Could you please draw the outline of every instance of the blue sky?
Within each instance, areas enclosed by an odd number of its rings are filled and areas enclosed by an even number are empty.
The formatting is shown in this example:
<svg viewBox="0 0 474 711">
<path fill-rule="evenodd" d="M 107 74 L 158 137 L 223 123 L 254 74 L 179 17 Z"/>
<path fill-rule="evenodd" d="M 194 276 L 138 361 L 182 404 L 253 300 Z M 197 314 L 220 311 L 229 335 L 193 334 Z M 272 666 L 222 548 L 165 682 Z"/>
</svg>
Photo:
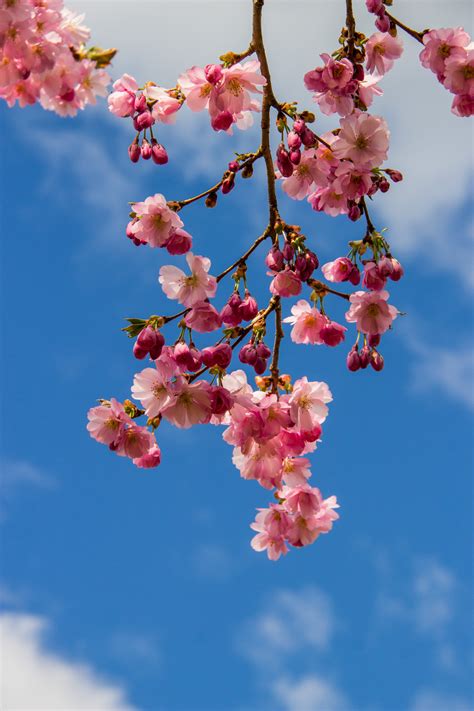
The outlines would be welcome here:
<svg viewBox="0 0 474 711">
<path fill-rule="evenodd" d="M 162 191 L 168 199 L 181 199 L 210 185 L 236 149 L 258 143 L 254 133 L 230 137 L 206 134 L 200 119 L 161 132 L 171 158 L 168 167 L 128 163 L 126 123 L 108 116 L 103 104 L 68 122 L 34 107 L 23 111 L 0 108 L 0 121 L 7 140 L 2 157 L 2 491 L 0 517 L 4 651 L 11 657 L 13 685 L 20 663 L 37 695 L 10 708 L 177 711 L 468 711 L 472 706 L 472 637 L 470 632 L 472 585 L 472 253 L 465 235 L 469 217 L 468 185 L 461 180 L 449 203 L 432 193 L 429 163 L 426 182 L 406 171 L 405 204 L 389 193 L 376 213 L 378 227 L 388 225 L 393 250 L 404 262 L 407 276 L 391 288 L 392 302 L 407 314 L 384 340 L 385 371 L 350 374 L 345 367 L 346 349 L 311 348 L 284 341 L 283 371 L 329 382 L 334 397 L 321 446 L 312 458 L 315 484 L 341 500 L 341 518 L 330 535 L 274 564 L 249 549 L 250 523 L 269 495 L 254 482 L 241 481 L 219 429 L 208 426 L 180 432 L 164 423 L 157 433 L 164 458 L 158 470 L 140 471 L 89 439 L 85 427 L 87 410 L 99 396 L 125 398 L 137 366 L 128 340 L 120 331 L 125 317 L 170 311 L 157 282 L 159 266 L 172 261 L 163 251 L 133 247 L 124 235 L 128 202 Z M 211 256 L 215 274 L 240 255 L 266 221 L 263 180 L 244 181 L 212 211 L 193 205 L 181 214 L 195 241 L 194 252 Z M 301 225 L 322 262 L 344 252 L 346 240 L 359 236 L 362 226 L 328 218 L 280 196 L 284 217 Z M 260 251 L 250 274 L 252 292 L 265 299 L 268 286 Z M 465 152 L 451 169 L 452 145 L 440 145 L 448 173 L 470 176 Z M 416 131 L 417 141 L 439 118 L 425 114 Z M 467 136 L 464 122 L 447 116 L 451 133 Z M 56 699 L 35 707 L 45 687 L 58 689 Z M 343 306 L 331 302 L 331 316 L 342 319 Z M 446 99 L 432 86 L 433 105 Z M 114 74 L 135 58 L 125 55 Z M 66 669 L 69 686 L 56 681 Z"/>
</svg>

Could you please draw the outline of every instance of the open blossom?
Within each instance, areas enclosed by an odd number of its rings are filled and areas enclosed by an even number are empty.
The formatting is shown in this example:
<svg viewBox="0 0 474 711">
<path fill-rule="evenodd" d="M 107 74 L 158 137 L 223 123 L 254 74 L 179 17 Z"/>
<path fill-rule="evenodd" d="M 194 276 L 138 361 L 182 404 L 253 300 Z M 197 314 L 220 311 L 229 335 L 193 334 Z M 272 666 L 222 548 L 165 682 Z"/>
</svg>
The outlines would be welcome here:
<svg viewBox="0 0 474 711">
<path fill-rule="evenodd" d="M 251 545 L 254 550 L 259 551 L 267 550 L 269 560 L 278 560 L 281 555 L 289 552 L 285 542 L 285 537 L 291 524 L 291 520 L 283 507 L 276 504 L 272 504 L 269 509 L 260 509 L 255 521 L 251 526 L 253 530 L 257 531 L 257 535 L 251 540 Z"/>
<path fill-rule="evenodd" d="M 217 288 L 217 283 L 216 278 L 208 274 L 211 262 L 208 258 L 196 255 L 190 252 L 186 255 L 186 260 L 191 271 L 191 275 L 187 276 L 182 270 L 174 266 L 165 266 L 161 267 L 159 281 L 161 284 L 164 292 L 170 299 L 177 300 L 186 307 L 192 307 L 206 299 L 214 296 Z"/>
<path fill-rule="evenodd" d="M 335 171 L 335 179 L 333 187 L 337 192 L 343 195 L 350 200 L 356 200 L 369 193 L 372 186 L 372 175 L 370 171 L 364 167 L 360 168 L 355 167 L 351 161 L 342 161 Z"/>
<path fill-rule="evenodd" d="M 305 300 L 299 300 L 291 309 L 291 315 L 283 320 L 283 322 L 293 324 L 293 328 L 291 332 L 291 338 L 295 343 L 306 344 L 320 344 L 323 342 L 320 335 L 321 329 L 325 324 L 326 320 L 319 310 L 310 304 Z"/>
<path fill-rule="evenodd" d="M 398 37 L 393 37 L 387 31 L 386 33 L 378 32 L 370 36 L 365 46 L 367 70 L 371 73 L 375 72 L 381 76 L 391 69 L 395 59 L 399 58 L 403 51 L 403 45 L 401 41 Z"/>
<path fill-rule="evenodd" d="M 333 146 L 333 152 L 338 159 L 351 159 L 356 167 L 372 168 L 380 165 L 386 160 L 389 143 L 389 133 L 387 125 L 384 119 L 380 117 L 361 112 L 355 112 L 351 116 L 340 119 L 341 130 Z"/>
<path fill-rule="evenodd" d="M 108 98 L 108 106 L 110 112 L 119 117 L 130 117 L 134 112 L 136 91 L 138 90 L 138 85 L 134 77 L 124 74 L 121 78 L 114 82 L 113 87 L 113 91 Z"/>
<path fill-rule="evenodd" d="M 446 61 L 450 58 L 460 56 L 464 56 L 465 50 L 468 46 L 471 40 L 469 34 L 460 27 L 456 28 L 443 28 L 431 30 L 423 35 L 423 43 L 425 47 L 420 54 L 420 61 L 424 67 L 429 69 L 436 74 L 441 81 L 444 77 Z"/>
<path fill-rule="evenodd" d="M 298 200 L 304 199 L 310 192 L 314 185 L 324 186 L 328 184 L 328 179 L 327 175 L 329 171 L 326 168 L 327 164 L 320 163 L 317 159 L 317 151 L 311 148 L 303 151 L 299 164 L 293 168 L 293 174 L 289 177 L 282 180 L 282 189 L 292 198 Z"/>
<path fill-rule="evenodd" d="M 110 403 L 91 408 L 88 413 L 88 423 L 87 428 L 91 436 L 99 442 L 110 446 L 119 441 L 122 432 L 126 424 L 130 424 L 132 420 L 125 412 L 123 405 L 112 397 Z"/>
<path fill-rule="evenodd" d="M 222 320 L 219 313 L 212 304 L 206 301 L 198 301 L 185 316 L 185 322 L 188 327 L 200 333 L 208 333 L 220 328 L 222 324 Z"/>
<path fill-rule="evenodd" d="M 251 93 L 260 93 L 262 88 L 267 82 L 266 78 L 260 73 L 260 64 L 258 60 L 249 60 L 243 63 L 237 63 L 223 70 L 223 78 L 219 88 L 216 100 L 217 105 L 221 111 L 228 111 L 234 115 L 253 108 Z"/>
<path fill-rule="evenodd" d="M 347 257 L 340 257 L 335 260 L 322 265 L 321 269 L 325 278 L 329 281 L 337 283 L 342 282 L 349 281 L 356 284 L 360 281 L 359 269 Z"/>
<path fill-rule="evenodd" d="M 308 196 L 308 200 L 314 211 L 322 211 L 331 216 L 336 216 L 342 214 L 346 214 L 349 212 L 348 199 L 344 194 L 340 185 L 335 180 L 332 184 L 325 188 L 319 188 Z"/>
<path fill-rule="evenodd" d="M 272 294 L 279 295 L 283 297 L 297 296 L 301 291 L 302 286 L 300 277 L 293 271 L 287 267 L 282 271 L 277 273 L 270 284 L 270 290 Z"/>
<path fill-rule="evenodd" d="M 343 116 L 352 113 L 354 106 L 353 95 L 358 85 L 353 79 L 353 64 L 347 59 L 337 60 L 326 54 L 321 54 L 324 65 L 307 73 L 304 78 L 306 88 L 315 92 L 314 99 L 319 105 L 322 112 L 327 115 L 338 113 Z"/>
<path fill-rule="evenodd" d="M 216 113 L 215 102 L 218 90 L 216 86 L 207 79 L 204 68 L 193 66 L 181 75 L 178 79 L 178 84 L 186 98 L 186 102 L 191 111 L 197 112 L 209 108 L 210 102 L 214 108 L 213 112 Z"/>
<path fill-rule="evenodd" d="M 445 71 L 444 86 L 450 91 L 455 94 L 466 95 L 474 99 L 474 48 L 461 55 L 451 56 L 446 60 L 445 67 Z"/>
<path fill-rule="evenodd" d="M 154 101 L 155 102 L 152 108 L 152 115 L 155 120 L 167 124 L 175 123 L 176 118 L 176 114 L 181 107 L 181 102 L 172 96 L 163 88 L 149 83 L 144 90 L 144 95 L 149 102 Z"/>
<path fill-rule="evenodd" d="M 325 420 L 328 413 L 327 403 L 332 402 L 332 395 L 326 383 L 317 381 L 309 382 L 306 376 L 294 382 L 293 390 L 289 399 L 290 413 L 293 420 L 300 429 L 304 431 L 309 431 L 313 429 L 315 425 L 321 425 Z"/>
<path fill-rule="evenodd" d="M 378 85 L 380 77 L 372 75 L 373 76 L 367 76 L 363 81 L 359 82 L 359 98 L 366 107 L 370 107 L 372 103 L 375 96 L 379 96 L 383 95 L 383 91 Z"/>
<path fill-rule="evenodd" d="M 356 323 L 357 329 L 363 333 L 370 335 L 379 335 L 385 333 L 390 327 L 393 321 L 398 316 L 398 310 L 393 306 L 387 303 L 389 295 L 387 291 L 357 291 L 350 296 L 350 301 L 351 305 L 349 309 L 346 313 L 346 320 L 352 323 Z"/>
<path fill-rule="evenodd" d="M 173 396 L 170 403 L 162 411 L 163 416 L 178 428 L 189 428 L 194 425 L 209 422 L 212 411 L 212 407 L 209 384 L 204 381 L 199 381 L 190 384 L 184 377 L 179 377 L 172 386 Z"/>
<path fill-rule="evenodd" d="M 175 230 L 182 227 L 183 223 L 177 213 L 168 207 L 165 197 L 158 193 L 147 198 L 142 202 L 134 203 L 133 208 L 137 218 L 131 225 L 131 231 L 136 238 L 143 242 L 147 243 L 152 247 L 161 247 L 165 246 Z"/>
<path fill-rule="evenodd" d="M 147 368 L 135 375 L 131 391 L 134 399 L 140 401 L 148 418 L 154 418 L 161 414 L 161 411 L 171 402 L 172 396 L 169 379 L 169 373 L 164 370 L 156 363 L 156 368 Z"/>
</svg>

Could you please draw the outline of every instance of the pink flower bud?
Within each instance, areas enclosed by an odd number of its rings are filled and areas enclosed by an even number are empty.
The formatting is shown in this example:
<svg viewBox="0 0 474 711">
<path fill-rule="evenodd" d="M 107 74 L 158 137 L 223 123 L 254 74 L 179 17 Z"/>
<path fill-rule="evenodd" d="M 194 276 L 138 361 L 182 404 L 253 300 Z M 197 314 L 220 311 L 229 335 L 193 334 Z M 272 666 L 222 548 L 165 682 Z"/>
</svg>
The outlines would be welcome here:
<svg viewBox="0 0 474 711">
<path fill-rule="evenodd" d="M 367 10 L 371 13 L 377 14 L 378 13 L 383 9 L 383 0 L 366 0 L 366 4 Z"/>
<path fill-rule="evenodd" d="M 350 283 L 354 285 L 358 285 L 360 281 L 360 273 L 359 268 L 355 265 L 353 265 L 353 267 L 349 274 L 348 281 L 350 281 Z"/>
<path fill-rule="evenodd" d="M 365 345 L 360 351 L 359 355 L 360 359 L 360 367 L 363 369 L 367 368 L 368 365 L 370 361 L 371 354 L 371 350 L 369 346 Z"/>
<path fill-rule="evenodd" d="M 258 311 L 258 306 L 257 302 L 246 289 L 245 294 L 240 306 L 240 315 L 242 316 L 242 320 L 246 321 L 250 321 L 257 315 Z"/>
<path fill-rule="evenodd" d="M 142 141 L 141 150 L 141 157 L 146 160 L 150 159 L 152 155 L 152 148 L 149 142 L 145 139 Z"/>
<path fill-rule="evenodd" d="M 264 359 L 268 359 L 271 355 L 271 351 L 267 345 L 263 342 L 260 342 L 256 347 L 257 356 Z"/>
<path fill-rule="evenodd" d="M 234 403 L 234 399 L 230 392 L 223 387 L 219 386 L 212 386 L 209 391 L 212 414 L 217 415 L 223 415 L 231 409 Z"/>
<path fill-rule="evenodd" d="M 347 367 L 350 371 L 355 372 L 360 369 L 361 365 L 360 362 L 360 358 L 357 346 L 355 345 L 348 353 L 346 361 Z"/>
<path fill-rule="evenodd" d="M 134 125 L 136 130 L 139 131 L 150 128 L 155 122 L 155 120 L 152 115 L 152 114 L 148 109 L 137 116 L 134 120 Z"/>
<path fill-rule="evenodd" d="M 345 337 L 345 332 L 347 328 L 333 321 L 328 321 L 325 326 L 324 325 L 320 331 L 320 337 L 325 344 L 332 347 L 339 345 L 343 341 Z"/>
<path fill-rule="evenodd" d="M 212 367 L 217 366 L 223 369 L 228 367 L 232 359 L 232 349 L 228 343 L 224 343 L 216 346 L 207 347 L 202 350 L 201 355 L 203 364 L 207 367 Z"/>
<path fill-rule="evenodd" d="M 233 114 L 228 111 L 221 111 L 211 119 L 211 124 L 212 128 L 216 131 L 220 131 L 222 130 L 227 131 L 230 127 L 234 121 Z"/>
<path fill-rule="evenodd" d="M 257 375 L 262 375 L 265 371 L 267 367 L 267 362 L 265 359 L 257 357 L 256 361 L 253 365 L 255 371 Z"/>
<path fill-rule="evenodd" d="M 276 155 L 277 161 L 277 165 L 283 177 L 291 177 L 293 174 L 293 165 L 291 162 L 288 151 L 286 149 L 283 143 L 280 143 Z"/>
<path fill-rule="evenodd" d="M 288 146 L 290 149 L 294 149 L 298 150 L 301 147 L 302 143 L 300 136 L 294 131 L 290 131 L 290 132 L 287 137 Z"/>
<path fill-rule="evenodd" d="M 156 139 L 152 139 L 152 158 L 155 163 L 159 165 L 165 165 L 168 161 L 168 155 L 166 149 L 162 145 L 158 143 Z"/>
<path fill-rule="evenodd" d="M 380 291 L 384 289 L 386 283 L 386 279 L 382 276 L 376 263 L 371 261 L 372 262 L 367 262 L 364 266 L 363 286 L 364 286 L 368 289 L 375 291 Z"/>
<path fill-rule="evenodd" d="M 391 24 L 388 15 L 387 15 L 384 10 L 384 14 L 379 14 L 375 23 L 376 28 L 381 32 L 388 32 L 390 29 Z"/>
<path fill-rule="evenodd" d="M 228 163 L 228 168 L 230 171 L 235 173 L 238 172 L 240 167 L 238 162 L 236 161 L 232 161 Z"/>
<path fill-rule="evenodd" d="M 353 204 L 350 209 L 348 215 L 349 219 L 354 222 L 358 220 L 361 216 L 361 211 L 358 205 L 354 204 Z"/>
<path fill-rule="evenodd" d="M 389 176 L 393 182 L 399 182 L 403 180 L 403 174 L 399 171 L 397 170 L 387 169 L 386 168 L 385 173 L 389 175 Z"/>
<path fill-rule="evenodd" d="M 148 351 L 145 350 L 139 347 L 139 345 L 135 342 L 134 346 L 133 347 L 133 353 L 135 357 L 136 358 L 140 360 L 144 359 L 148 354 Z"/>
<path fill-rule="evenodd" d="M 382 193 L 386 193 L 390 188 L 390 183 L 384 178 L 382 178 L 379 182 L 379 188 Z"/>
<path fill-rule="evenodd" d="M 301 160 L 301 151 L 296 149 L 292 150 L 289 155 L 290 160 L 293 165 L 299 165 L 299 164 Z"/>
<path fill-rule="evenodd" d="M 161 461 L 161 453 L 160 449 L 158 445 L 154 445 L 148 452 L 144 454 L 140 457 L 132 459 L 133 464 L 139 468 L 153 468 L 159 465 Z"/>
<path fill-rule="evenodd" d="M 160 356 L 165 342 L 163 335 L 157 330 L 148 325 L 140 332 L 134 345 L 133 353 L 139 359 L 143 359 L 148 353 L 152 359 L 155 360 Z"/>
<path fill-rule="evenodd" d="M 202 362 L 201 353 L 193 346 L 189 347 L 185 342 L 181 341 L 174 346 L 173 355 L 178 366 L 183 370 L 187 370 L 191 372 L 195 372 L 200 369 Z"/>
<path fill-rule="evenodd" d="M 168 252 L 173 255 L 181 255 L 186 253 L 192 248 L 192 239 L 191 235 L 181 228 L 178 228 L 171 234 L 166 243 L 165 246 Z"/>
<path fill-rule="evenodd" d="M 140 147 L 136 141 L 135 141 L 129 146 L 128 151 L 129 157 L 132 162 L 135 163 L 139 160 L 141 153 Z"/>
<path fill-rule="evenodd" d="M 379 353 L 375 350 L 373 350 L 371 354 L 370 364 L 375 371 L 380 371 L 383 369 L 384 365 L 384 360 L 381 354 Z"/>
<path fill-rule="evenodd" d="M 228 194 L 233 188 L 235 184 L 235 173 L 231 172 L 227 178 L 223 181 L 221 188 L 222 193 L 224 194 Z"/>
<path fill-rule="evenodd" d="M 402 266 L 398 260 L 394 258 L 391 258 L 392 266 L 392 271 L 390 275 L 390 279 L 396 282 L 400 280 L 402 277 L 404 273 L 403 267 Z"/>
<path fill-rule="evenodd" d="M 282 250 L 285 261 L 291 261 L 294 255 L 294 250 L 293 246 L 288 242 L 286 240 Z"/>
<path fill-rule="evenodd" d="M 386 279 L 390 276 L 393 270 L 393 265 L 391 259 L 383 255 L 378 261 L 377 266 L 379 272 L 382 277 Z"/>
<path fill-rule="evenodd" d="M 376 347 L 380 344 L 381 338 L 380 334 L 370 334 L 368 337 L 368 344 L 371 348 L 375 348 Z"/>
<path fill-rule="evenodd" d="M 239 359 L 242 363 L 246 364 L 253 365 L 257 359 L 257 354 L 255 346 L 250 342 L 242 347 L 239 353 Z"/>
<path fill-rule="evenodd" d="M 278 271 L 282 270 L 284 266 L 284 261 L 283 254 L 277 247 L 272 247 L 268 253 L 265 260 L 266 265 L 273 271 Z"/>
<path fill-rule="evenodd" d="M 213 64 L 209 64 L 205 66 L 204 71 L 207 82 L 211 84 L 216 84 L 222 79 L 223 75 L 223 71 L 220 65 Z"/>
<path fill-rule="evenodd" d="M 221 312 L 221 318 L 223 323 L 230 326 L 236 326 L 240 324 L 243 318 L 241 311 L 241 307 L 242 301 L 240 295 L 236 292 L 234 292 L 229 299 L 227 303 L 223 308 Z"/>
</svg>

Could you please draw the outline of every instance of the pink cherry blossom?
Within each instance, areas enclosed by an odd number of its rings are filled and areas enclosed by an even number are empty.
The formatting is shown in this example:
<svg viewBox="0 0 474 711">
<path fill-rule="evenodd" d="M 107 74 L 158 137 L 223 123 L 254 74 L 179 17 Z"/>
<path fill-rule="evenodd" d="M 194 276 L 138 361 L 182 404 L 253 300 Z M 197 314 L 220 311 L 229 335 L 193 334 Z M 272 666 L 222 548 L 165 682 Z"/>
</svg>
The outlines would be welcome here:
<svg viewBox="0 0 474 711">
<path fill-rule="evenodd" d="M 290 519 L 284 508 L 276 504 L 272 504 L 269 509 L 260 509 L 256 517 L 255 522 L 251 524 L 251 528 L 259 533 L 251 540 L 251 545 L 253 549 L 259 552 L 266 549 L 269 560 L 278 560 L 282 554 L 289 552 L 285 542 L 285 535 L 286 535 L 291 523 Z"/>
<path fill-rule="evenodd" d="M 370 168 L 378 166 L 386 160 L 389 143 L 389 133 L 387 125 L 384 119 L 380 117 L 361 112 L 356 112 L 350 116 L 340 120 L 341 130 L 333 147 L 333 152 L 338 159 L 351 159 L 356 167 Z"/>
<path fill-rule="evenodd" d="M 293 390 L 289 399 L 291 417 L 300 430 L 309 431 L 317 424 L 322 424 L 326 419 L 328 412 L 327 403 L 332 401 L 332 395 L 326 383 L 317 381 L 309 382 L 306 376 L 294 382 Z"/>
<path fill-rule="evenodd" d="M 371 335 L 383 334 L 389 329 L 393 321 L 397 316 L 399 312 L 394 306 L 387 304 L 389 293 L 383 290 L 381 291 L 357 291 L 350 296 L 350 301 L 351 305 L 349 309 L 346 313 L 346 320 L 351 323 L 356 323 L 357 329 L 363 333 Z"/>
<path fill-rule="evenodd" d="M 293 328 L 291 332 L 291 338 L 293 342 L 303 344 L 321 344 L 322 340 L 320 336 L 320 332 L 326 321 L 325 317 L 321 314 L 319 310 L 312 306 L 305 300 L 299 300 L 291 309 L 292 316 L 283 319 L 283 322 L 293 324 Z"/>
<path fill-rule="evenodd" d="M 266 79 L 260 72 L 260 64 L 258 60 L 249 60 L 243 63 L 237 63 L 223 70 L 223 79 L 218 92 L 216 103 L 221 111 L 228 111 L 235 116 L 253 107 L 250 93 L 257 93 L 262 92 L 260 88 L 266 84 Z"/>
<path fill-rule="evenodd" d="M 335 171 L 335 180 L 333 184 L 334 190 L 351 200 L 356 200 L 369 193 L 372 187 L 372 173 L 367 169 L 355 167 L 351 161 L 342 161 Z"/>
<path fill-rule="evenodd" d="M 125 456 L 135 460 L 142 460 L 155 445 L 156 447 L 156 442 L 153 434 L 145 427 L 133 423 L 121 432 L 118 442 L 114 443 L 113 450 L 120 456 Z"/>
<path fill-rule="evenodd" d="M 446 60 L 445 67 L 445 71 L 444 86 L 454 94 L 467 95 L 474 99 L 474 48 L 461 55 L 451 56 Z"/>
<path fill-rule="evenodd" d="M 401 41 L 398 37 L 392 37 L 389 32 L 385 33 L 378 32 L 371 35 L 365 45 L 367 70 L 371 73 L 376 73 L 381 76 L 391 69 L 395 59 L 399 58 L 403 51 L 403 45 Z"/>
<path fill-rule="evenodd" d="M 161 368 L 157 360 L 155 368 L 147 368 L 136 374 L 134 378 L 133 385 L 131 390 L 133 398 L 140 401 L 148 418 L 154 418 L 161 414 L 161 411 L 171 402 L 173 394 L 170 388 L 169 373 Z"/>
<path fill-rule="evenodd" d="M 168 206 L 165 197 L 158 193 L 147 198 L 142 202 L 134 203 L 133 208 L 137 218 L 131 228 L 133 235 L 142 242 L 148 243 L 152 247 L 164 247 L 174 231 L 183 226 L 183 222 L 175 211 L 171 210 Z"/>
<path fill-rule="evenodd" d="M 444 78 L 445 68 L 445 64 L 448 58 L 459 56 L 464 56 L 465 49 L 469 44 L 471 40 L 469 34 L 465 32 L 463 28 L 460 27 L 456 28 L 443 28 L 431 30 L 423 35 L 423 42 L 425 47 L 420 54 L 420 60 L 423 66 L 428 69 L 437 74 L 440 79 Z"/>
<path fill-rule="evenodd" d="M 349 211 L 348 201 L 342 190 L 342 187 L 335 181 L 326 188 L 319 188 L 308 196 L 308 200 L 314 211 L 322 211 L 331 216 L 336 216 L 342 214 L 347 214 Z"/>
<path fill-rule="evenodd" d="M 91 408 L 88 413 L 88 423 L 87 428 L 91 436 L 99 442 L 108 445 L 112 445 L 119 440 L 124 427 L 132 422 L 131 418 L 126 414 L 123 405 L 112 397 L 110 403 Z"/>
<path fill-rule="evenodd" d="M 329 281 L 338 283 L 347 281 L 354 269 L 354 264 L 347 257 L 340 257 L 335 260 L 322 265 L 321 269 L 325 278 Z"/>
<path fill-rule="evenodd" d="M 222 321 L 219 313 L 208 301 L 200 301 L 195 303 L 192 308 L 185 317 L 186 326 L 200 333 L 209 333 L 221 327 Z"/>
<path fill-rule="evenodd" d="M 178 78 L 178 84 L 186 98 L 186 102 L 191 111 L 201 111 L 208 108 L 211 100 L 215 103 L 218 90 L 214 84 L 209 82 L 206 76 L 205 69 L 195 66 L 193 66 L 184 73 Z"/>
<path fill-rule="evenodd" d="M 277 273 L 270 284 L 270 290 L 272 294 L 279 295 L 283 297 L 296 296 L 301 292 L 302 285 L 300 277 L 293 271 L 287 267 L 282 271 Z"/>
<path fill-rule="evenodd" d="M 309 459 L 302 457 L 286 457 L 282 463 L 282 473 L 285 484 L 289 487 L 293 487 L 305 485 L 307 480 L 311 475 Z"/>
<path fill-rule="evenodd" d="M 375 96 L 379 96 L 383 95 L 383 90 L 377 85 L 381 78 L 372 75 L 365 78 L 363 81 L 359 82 L 359 98 L 366 108 L 370 107 L 372 103 Z"/>
<path fill-rule="evenodd" d="M 133 458 L 133 464 L 139 468 L 153 468 L 159 465 L 161 461 L 161 451 L 157 444 L 154 444 L 147 452 L 138 458 Z"/>
<path fill-rule="evenodd" d="M 173 386 L 173 397 L 169 405 L 164 408 L 162 412 L 163 416 L 178 428 L 189 428 L 194 425 L 204 423 L 209 421 L 212 410 L 210 393 L 208 383 L 204 381 L 199 381 L 190 384 L 185 378 L 179 377 Z"/>
<path fill-rule="evenodd" d="M 114 82 L 113 87 L 113 91 L 108 98 L 108 104 L 109 110 L 115 115 L 119 117 L 130 117 L 134 112 L 136 90 L 138 90 L 138 85 L 134 77 L 124 73 L 121 78 Z"/>
<path fill-rule="evenodd" d="M 294 167 L 292 176 L 282 180 L 282 189 L 292 198 L 298 200 L 304 199 L 311 191 L 313 185 L 324 186 L 328 184 L 327 171 L 320 163 L 317 159 L 317 151 L 314 149 L 307 149 L 301 155 L 300 163 Z"/>
<path fill-rule="evenodd" d="M 163 88 L 155 85 L 148 84 L 145 88 L 144 95 L 149 102 L 155 102 L 153 105 L 152 112 L 153 118 L 157 121 L 167 124 L 175 123 L 177 113 L 182 105 L 180 101 L 173 97 Z"/>
<path fill-rule="evenodd" d="M 174 266 L 163 266 L 160 270 L 159 282 L 161 283 L 164 292 L 171 300 L 177 300 L 186 307 L 192 307 L 206 299 L 214 296 L 217 288 L 217 283 L 216 278 L 208 274 L 212 262 L 206 257 L 195 255 L 191 252 L 186 255 L 186 260 L 191 271 L 191 275 L 187 276 L 182 270 Z"/>
</svg>

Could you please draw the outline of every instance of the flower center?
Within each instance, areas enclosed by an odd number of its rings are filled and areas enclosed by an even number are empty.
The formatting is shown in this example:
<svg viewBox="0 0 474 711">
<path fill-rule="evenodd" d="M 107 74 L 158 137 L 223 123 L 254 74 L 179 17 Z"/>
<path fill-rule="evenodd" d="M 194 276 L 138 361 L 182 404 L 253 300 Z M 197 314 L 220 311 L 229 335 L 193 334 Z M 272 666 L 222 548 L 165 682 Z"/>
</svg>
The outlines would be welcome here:
<svg viewBox="0 0 474 711">
<path fill-rule="evenodd" d="M 309 166 L 304 163 L 300 163 L 296 170 L 297 174 L 300 178 L 303 178 L 309 174 Z"/>
<path fill-rule="evenodd" d="M 243 88 L 240 82 L 237 78 L 232 78 L 228 81 L 227 85 L 228 91 L 232 94 L 237 97 L 243 90 Z"/>
<path fill-rule="evenodd" d="M 119 427 L 119 421 L 114 418 L 109 418 L 109 419 L 105 421 L 105 427 L 106 427 L 111 430 L 117 430 Z"/>
<path fill-rule="evenodd" d="M 367 138 L 362 135 L 358 135 L 354 146 L 360 150 L 364 150 L 367 147 L 368 143 Z"/>
<path fill-rule="evenodd" d="M 385 53 L 385 47 L 381 44 L 376 44 L 373 49 L 374 52 L 379 54 L 383 56 Z"/>
<path fill-rule="evenodd" d="M 202 85 L 200 91 L 200 96 L 202 97 L 206 97 L 211 93 L 212 89 L 212 85 L 209 83 Z"/>
<path fill-rule="evenodd" d="M 374 303 L 373 303 L 368 306 L 367 313 L 372 317 L 376 317 L 380 312 L 380 308 L 378 304 Z"/>
</svg>

